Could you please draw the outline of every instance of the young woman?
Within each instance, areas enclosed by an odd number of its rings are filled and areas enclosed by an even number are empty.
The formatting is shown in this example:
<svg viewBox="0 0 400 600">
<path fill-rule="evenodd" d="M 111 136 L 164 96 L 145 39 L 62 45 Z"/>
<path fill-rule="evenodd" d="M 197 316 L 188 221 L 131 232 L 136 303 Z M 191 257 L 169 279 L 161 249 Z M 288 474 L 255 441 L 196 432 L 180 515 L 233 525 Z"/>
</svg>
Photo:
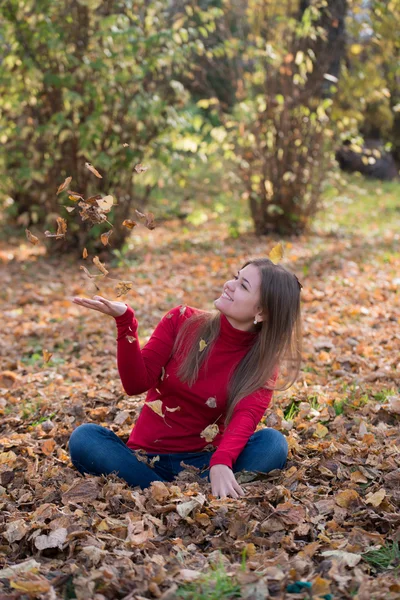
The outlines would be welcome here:
<svg viewBox="0 0 400 600">
<path fill-rule="evenodd" d="M 114 317 L 117 325 L 117 364 L 122 384 L 128 396 L 147 392 L 146 400 L 126 445 L 113 432 L 95 424 L 84 424 L 75 429 L 70 438 L 69 447 L 72 462 L 80 472 L 97 475 L 115 472 L 132 486 L 148 487 L 152 481 L 171 481 L 184 467 L 181 462 L 199 468 L 202 477 L 210 477 L 212 495 L 237 498 L 245 494 L 233 474 L 242 470 L 266 473 L 274 469 L 282 469 L 286 463 L 288 448 L 285 437 L 275 429 L 265 428 L 254 433 L 259 422 L 270 403 L 274 389 L 287 389 L 298 377 L 301 359 L 300 283 L 295 275 L 265 257 L 247 262 L 224 286 L 222 294 L 213 302 L 217 311 L 212 313 L 185 306 L 174 307 L 161 320 L 147 344 L 141 350 L 137 336 L 138 324 L 132 309 L 124 303 L 113 301 L 95 295 L 93 300 L 75 297 L 75 303 Z M 279 388 L 276 384 L 278 373 L 283 379 Z"/>
</svg>

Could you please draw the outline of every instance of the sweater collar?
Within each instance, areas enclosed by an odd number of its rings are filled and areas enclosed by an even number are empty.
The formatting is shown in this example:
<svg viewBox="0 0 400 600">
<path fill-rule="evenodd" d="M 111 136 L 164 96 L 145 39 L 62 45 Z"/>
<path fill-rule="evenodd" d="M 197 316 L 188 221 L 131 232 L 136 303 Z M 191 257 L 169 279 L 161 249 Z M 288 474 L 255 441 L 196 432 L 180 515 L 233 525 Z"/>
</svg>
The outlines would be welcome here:
<svg viewBox="0 0 400 600">
<path fill-rule="evenodd" d="M 230 323 L 225 315 L 221 312 L 220 325 L 220 337 L 223 341 L 233 345 L 246 347 L 252 345 L 258 335 L 258 332 L 243 331 L 235 328 Z"/>
</svg>

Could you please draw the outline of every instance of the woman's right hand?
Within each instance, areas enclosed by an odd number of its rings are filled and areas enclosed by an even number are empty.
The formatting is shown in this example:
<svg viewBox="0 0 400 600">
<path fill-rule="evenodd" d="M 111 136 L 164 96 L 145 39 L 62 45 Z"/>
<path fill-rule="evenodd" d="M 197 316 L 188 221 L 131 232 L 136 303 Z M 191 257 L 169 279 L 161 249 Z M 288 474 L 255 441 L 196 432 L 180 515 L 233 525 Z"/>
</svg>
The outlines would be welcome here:
<svg viewBox="0 0 400 600">
<path fill-rule="evenodd" d="M 121 316 L 125 313 L 127 309 L 127 305 L 125 303 L 116 301 L 110 301 L 100 296 L 94 296 L 93 300 L 85 298 L 77 297 L 73 297 L 73 302 L 77 304 L 100 312 L 109 315 L 113 317 L 117 317 Z"/>
</svg>

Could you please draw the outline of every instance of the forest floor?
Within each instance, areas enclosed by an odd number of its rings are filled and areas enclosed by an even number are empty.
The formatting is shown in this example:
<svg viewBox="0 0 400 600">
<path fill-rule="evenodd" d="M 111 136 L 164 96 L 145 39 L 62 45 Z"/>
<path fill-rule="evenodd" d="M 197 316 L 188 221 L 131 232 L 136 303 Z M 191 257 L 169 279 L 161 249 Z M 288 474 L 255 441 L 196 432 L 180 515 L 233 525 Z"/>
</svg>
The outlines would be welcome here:
<svg viewBox="0 0 400 600">
<path fill-rule="evenodd" d="M 241 480 L 246 496 L 240 500 L 213 498 L 209 484 L 187 470 L 173 483 L 153 485 L 147 490 L 131 489 L 117 477 L 81 477 L 69 462 L 68 438 L 75 427 L 86 421 L 105 425 L 126 441 L 145 397 L 128 398 L 121 387 L 115 362 L 115 327 L 113 319 L 72 304 L 73 295 L 95 295 L 94 285 L 78 267 L 84 263 L 92 270 L 91 259 L 61 258 L 19 239 L 0 240 L 1 300 L 3 323 L 0 333 L 0 511 L 0 599 L 58 598 L 139 600 L 143 598 L 210 600 L 237 598 L 260 600 L 265 598 L 389 600 L 400 599 L 400 211 L 395 186 L 370 185 L 360 188 L 356 180 L 350 180 L 346 195 L 332 200 L 309 234 L 284 240 L 286 264 L 302 281 L 303 364 L 299 380 L 287 392 L 277 392 L 261 424 L 278 428 L 287 436 L 290 452 L 286 469 L 255 479 L 243 473 Z M 111 278 L 134 281 L 133 289 L 123 299 L 136 310 L 143 344 L 165 312 L 181 303 L 210 310 L 226 279 L 249 257 L 265 256 L 279 240 L 276 236 L 258 238 L 249 232 L 233 240 L 222 220 L 210 220 L 201 226 L 183 226 L 178 220 L 164 223 L 152 231 L 135 228 L 130 247 L 107 262 Z M 115 282 L 107 278 L 96 280 L 102 295 L 115 299 Z"/>
</svg>

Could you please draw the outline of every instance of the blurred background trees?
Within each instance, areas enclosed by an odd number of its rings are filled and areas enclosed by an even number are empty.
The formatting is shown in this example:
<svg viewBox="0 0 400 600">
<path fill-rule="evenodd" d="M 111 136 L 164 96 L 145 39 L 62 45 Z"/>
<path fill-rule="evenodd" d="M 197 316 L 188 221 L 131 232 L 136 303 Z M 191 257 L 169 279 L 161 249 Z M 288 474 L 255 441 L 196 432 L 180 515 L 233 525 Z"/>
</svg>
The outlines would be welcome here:
<svg viewBox="0 0 400 600">
<path fill-rule="evenodd" d="M 106 226 L 98 225 L 85 232 L 75 213 L 66 213 L 67 194 L 56 195 L 57 188 L 68 175 L 72 177 L 71 189 L 87 197 L 94 194 L 113 195 L 117 204 L 109 217 L 114 227 L 113 246 L 118 249 L 128 231 L 121 222 L 133 216 L 133 209 L 151 208 L 156 214 L 182 216 L 211 198 L 220 203 L 222 194 L 234 215 L 234 203 L 246 200 L 256 233 L 296 234 L 305 230 L 321 206 L 321 191 L 329 173 L 338 168 L 333 156 L 344 141 L 368 169 L 382 159 L 384 150 L 392 153 L 397 176 L 400 158 L 400 0 L 207 0 L 193 1 L 121 0 L 116 2 L 92 0 L 4 0 L 0 8 L 0 165 L 4 174 L 0 183 L 3 223 L 44 230 L 60 215 L 68 220 L 70 246 L 81 248 L 90 236 L 95 246 Z M 104 177 L 97 180 L 85 167 L 85 161 L 93 164 Z M 133 167 L 141 162 L 150 169 L 139 175 Z"/>
</svg>

